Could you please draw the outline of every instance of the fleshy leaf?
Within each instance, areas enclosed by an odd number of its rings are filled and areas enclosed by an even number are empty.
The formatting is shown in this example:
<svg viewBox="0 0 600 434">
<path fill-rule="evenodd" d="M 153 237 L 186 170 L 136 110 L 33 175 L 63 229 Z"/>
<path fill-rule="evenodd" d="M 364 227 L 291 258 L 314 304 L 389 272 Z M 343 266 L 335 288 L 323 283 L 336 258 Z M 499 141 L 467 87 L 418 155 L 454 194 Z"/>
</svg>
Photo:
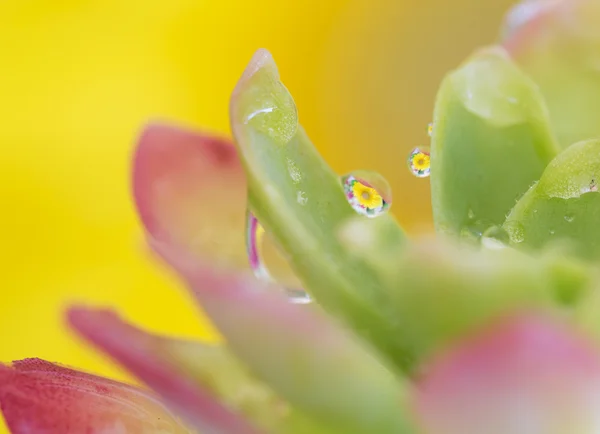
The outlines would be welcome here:
<svg viewBox="0 0 600 434">
<path fill-rule="evenodd" d="M 546 318 L 528 316 L 513 318 L 496 324 L 443 355 L 430 366 L 419 385 L 415 401 L 424 434 L 502 434 L 511 433 L 534 434 L 559 434 L 568 433 L 591 434 L 600 431 L 600 358 L 596 349 L 583 339 Z"/>
<path fill-rule="evenodd" d="M 204 388 L 197 385 L 184 369 L 178 368 L 172 351 L 168 346 L 170 341 L 158 339 L 122 322 L 115 314 L 109 311 L 93 311 L 75 307 L 69 311 L 68 318 L 73 327 L 85 337 L 107 352 L 159 394 L 177 413 L 183 416 L 201 432 L 226 434 L 233 433 L 247 434 L 260 432 L 249 425 L 245 420 L 215 401 L 213 395 Z"/>
<path fill-rule="evenodd" d="M 570 251 L 585 259 L 593 260 L 600 258 L 600 232 L 597 225 L 600 220 L 600 194 L 597 186 L 600 181 L 600 140 L 590 140 L 575 144 L 564 151 L 549 164 L 538 183 L 533 186 L 518 202 L 508 216 L 504 226 L 510 236 L 512 245 L 527 250 L 539 249 L 551 243 L 565 244 Z"/>
<path fill-rule="evenodd" d="M 538 85 L 549 109 L 552 128 L 563 147 L 600 135 L 600 125 L 597 114 L 600 110 L 600 52 L 598 48 L 600 41 L 600 3 L 596 0 L 539 0 L 523 2 L 510 12 L 508 16 L 510 29 L 503 42 L 512 57 L 520 66 Z"/>
<path fill-rule="evenodd" d="M 143 131 L 137 145 L 133 171 L 133 192 L 139 214 L 146 230 L 152 238 L 178 245 L 199 256 L 210 254 L 214 260 L 220 260 L 242 269 L 248 267 L 245 240 L 247 186 L 244 172 L 235 148 L 231 142 L 217 137 L 159 124 L 152 124 Z M 281 282 L 295 282 L 294 276 L 286 262 L 276 252 L 269 237 L 265 237 L 265 250 L 269 252 L 269 269 Z"/>
<path fill-rule="evenodd" d="M 301 433 L 294 428 L 301 422 L 304 426 L 311 424 L 265 385 L 253 378 L 244 365 L 235 358 L 225 346 L 205 344 L 197 342 L 178 340 L 149 334 L 126 323 L 112 312 L 78 308 L 71 310 L 69 315 L 72 323 L 77 330 L 96 345 L 129 368 L 134 374 L 138 374 L 151 385 L 155 384 L 156 378 L 148 379 L 145 368 L 150 363 L 155 365 L 150 374 L 167 370 L 175 377 L 186 378 L 200 387 L 209 391 L 230 408 L 242 414 L 258 426 L 262 428 L 277 432 L 284 428 L 286 433 Z M 312 425 L 312 432 L 318 432 L 317 426 Z"/>
<path fill-rule="evenodd" d="M 437 232 L 456 234 L 476 232 L 477 237 L 488 227 L 501 224 L 517 198 L 524 193 L 531 184 L 538 179 L 547 163 L 556 155 L 558 149 L 549 129 L 547 112 L 536 85 L 512 63 L 505 51 L 498 47 L 479 51 L 461 67 L 446 77 L 439 91 L 435 109 L 431 161 L 431 186 L 434 220 Z"/>
<path fill-rule="evenodd" d="M 158 399 L 148 392 L 138 388 L 114 381 L 70 369 L 37 359 L 29 359 L 15 362 L 12 367 L 0 365 L 0 404 L 7 424 L 13 434 L 27 434 L 36 433 L 53 434 L 76 433 L 105 434 L 104 433 L 158 434 L 167 432 L 175 434 L 192 433 L 184 425 L 180 423 Z"/>
<path fill-rule="evenodd" d="M 393 357 L 398 354 L 390 327 L 390 313 L 386 311 L 387 302 L 380 284 L 380 277 L 365 261 L 350 254 L 338 239 L 337 234 L 343 224 L 357 215 L 348 202 L 339 177 L 330 169 L 314 147 L 297 121 L 296 109 L 291 96 L 280 81 L 277 69 L 270 54 L 261 49 L 252 60 L 233 93 L 230 108 L 230 116 L 235 139 L 247 174 L 249 189 L 249 204 L 253 212 L 285 253 L 302 284 L 321 305 L 342 317 L 360 333 L 367 334 L 383 352 Z M 404 242 L 404 233 L 389 213 L 376 218 L 389 221 L 395 239 Z"/>
<path fill-rule="evenodd" d="M 265 291 L 264 285 L 254 279 L 211 268 L 168 246 L 157 244 L 155 249 L 188 283 L 201 305 L 226 339 L 230 348 L 255 374 L 292 405 L 324 426 L 332 433 L 411 433 L 405 404 L 407 385 L 374 356 L 373 349 L 328 321 L 317 308 L 291 304 L 277 291 Z"/>
<path fill-rule="evenodd" d="M 388 275 L 391 280 L 397 282 L 392 298 L 392 306 L 397 315 L 397 331 L 395 337 L 406 349 L 408 358 L 412 361 L 412 369 L 419 369 L 424 358 L 437 349 L 442 348 L 460 337 L 498 317 L 527 309 L 559 310 L 563 304 L 562 294 L 564 279 L 560 280 L 554 270 L 554 265 L 541 258 L 533 258 L 511 249 L 479 251 L 471 246 L 458 246 L 432 241 L 413 245 L 396 255 L 393 267 L 390 263 L 387 268 L 394 271 Z M 579 285 L 579 292 L 583 293 L 588 289 L 589 281 L 583 280 Z"/>
</svg>

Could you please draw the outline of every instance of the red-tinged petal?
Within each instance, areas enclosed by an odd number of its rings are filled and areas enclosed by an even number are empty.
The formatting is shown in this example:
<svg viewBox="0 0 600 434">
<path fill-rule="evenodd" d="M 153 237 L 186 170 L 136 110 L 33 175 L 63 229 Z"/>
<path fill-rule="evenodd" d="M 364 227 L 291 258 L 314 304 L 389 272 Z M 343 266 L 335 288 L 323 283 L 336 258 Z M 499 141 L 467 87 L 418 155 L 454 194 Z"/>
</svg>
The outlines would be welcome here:
<svg viewBox="0 0 600 434">
<path fill-rule="evenodd" d="M 533 317 L 518 317 L 498 324 L 472 339 L 459 344 L 457 348 L 442 357 L 432 365 L 421 382 L 416 397 L 416 408 L 425 434 L 594 434 L 600 432 L 600 355 L 586 341 L 548 319 Z"/>
<path fill-rule="evenodd" d="M 156 239 L 173 243 L 196 254 L 210 253 L 213 258 L 225 260 L 237 267 L 247 267 L 248 262 L 245 249 L 245 229 L 246 185 L 245 176 L 234 146 L 226 140 L 163 125 L 151 125 L 145 129 L 139 140 L 134 162 L 133 185 L 134 194 L 140 216 L 149 234 Z"/>
<path fill-rule="evenodd" d="M 250 434 L 259 432 L 243 419 L 216 401 L 212 394 L 197 386 L 183 369 L 178 369 L 160 353 L 160 345 L 154 337 L 120 320 L 116 314 L 110 311 L 92 310 L 81 308 L 74 308 L 69 311 L 68 318 L 73 327 L 85 337 L 108 353 L 164 398 L 166 402 L 202 432 L 226 434 Z"/>
<path fill-rule="evenodd" d="M 344 432 L 361 433 L 384 432 L 405 432 L 409 420 L 404 407 L 407 385 L 376 358 L 371 349 L 333 324 L 317 308 L 290 304 L 280 291 L 267 291 L 256 279 L 214 268 L 170 246 L 158 243 L 152 246 L 188 283 L 204 309 L 225 337 L 229 346 L 249 367 L 256 376 L 264 381 L 291 404 L 316 420 L 332 426 Z"/>
<path fill-rule="evenodd" d="M 13 434 L 76 434 L 80 433 L 95 434 L 130 434 L 170 433 L 177 434 L 191 432 L 174 417 L 158 399 L 146 391 L 125 384 L 66 368 L 38 359 L 29 359 L 13 363 L 13 367 L 0 365 L 0 405 L 8 426 Z"/>
</svg>

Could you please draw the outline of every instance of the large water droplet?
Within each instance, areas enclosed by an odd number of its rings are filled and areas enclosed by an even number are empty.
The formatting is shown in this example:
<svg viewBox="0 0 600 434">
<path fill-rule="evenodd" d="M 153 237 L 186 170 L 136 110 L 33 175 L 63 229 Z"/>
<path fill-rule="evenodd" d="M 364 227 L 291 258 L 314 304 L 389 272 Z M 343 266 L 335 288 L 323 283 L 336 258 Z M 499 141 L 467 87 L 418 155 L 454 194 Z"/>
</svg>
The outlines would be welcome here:
<svg viewBox="0 0 600 434">
<path fill-rule="evenodd" d="M 265 231 L 256 218 L 249 210 L 247 214 L 246 241 L 247 252 L 250 266 L 255 276 L 260 279 L 268 281 L 273 281 L 273 279 L 268 271 L 262 258 L 261 251 L 262 241 L 265 234 Z M 307 292 L 300 288 L 285 288 L 285 292 L 291 303 L 304 304 L 309 303 L 313 300 Z"/>
<path fill-rule="evenodd" d="M 493 250 L 497 250 L 501 249 L 506 248 L 510 241 L 509 235 L 505 229 L 500 226 L 495 225 L 487 229 L 483 234 L 481 240 L 481 245 L 486 248 Z"/>
<path fill-rule="evenodd" d="M 566 214 L 564 217 L 565 221 L 569 223 L 573 222 L 575 220 L 575 216 L 572 214 Z"/>
<path fill-rule="evenodd" d="M 430 174 L 430 147 L 417 147 L 412 150 L 409 155 L 407 161 L 409 169 L 412 174 L 420 178 L 428 177 Z"/>
<path fill-rule="evenodd" d="M 251 85 L 247 88 L 243 97 L 245 105 L 243 122 L 280 143 L 284 144 L 289 142 L 297 132 L 298 126 L 298 115 L 296 105 L 290 93 L 279 79 L 276 69 L 266 66 L 261 69 L 254 74 Z"/>
<path fill-rule="evenodd" d="M 360 170 L 351 172 L 341 177 L 341 179 L 346 197 L 352 208 L 360 214 L 370 217 L 376 217 L 388 211 L 392 202 L 391 188 L 385 178 L 376 172 L 364 170 Z"/>
<path fill-rule="evenodd" d="M 524 241 L 525 237 L 525 230 L 522 224 L 516 221 L 507 221 L 503 226 L 509 236 L 512 243 L 520 243 Z"/>
</svg>

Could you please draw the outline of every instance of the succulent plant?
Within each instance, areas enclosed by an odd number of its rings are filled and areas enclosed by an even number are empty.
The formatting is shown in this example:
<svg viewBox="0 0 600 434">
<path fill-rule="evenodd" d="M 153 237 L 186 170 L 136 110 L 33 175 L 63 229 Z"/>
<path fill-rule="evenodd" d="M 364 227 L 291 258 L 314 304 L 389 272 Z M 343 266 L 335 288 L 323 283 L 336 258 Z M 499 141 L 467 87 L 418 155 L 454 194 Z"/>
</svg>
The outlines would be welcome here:
<svg viewBox="0 0 600 434">
<path fill-rule="evenodd" d="M 526 434 L 597 433 L 600 427 L 600 276 L 596 263 L 600 254 L 600 195 L 597 188 L 600 172 L 600 12 L 599 0 L 535 0 L 522 2 L 509 13 L 500 44 L 480 50 L 444 79 L 436 101 L 429 148 L 416 148 L 408 157 L 409 168 L 419 177 L 430 176 L 436 237 L 411 239 L 388 211 L 393 201 L 387 181 L 375 172 L 360 170 L 339 176 L 327 166 L 299 124 L 296 107 L 268 51 L 258 50 L 232 94 L 230 114 L 235 147 L 224 139 L 163 125 L 149 125 L 141 135 L 134 160 L 133 193 L 151 250 L 180 277 L 222 334 L 222 343 L 191 342 L 150 334 L 127 323 L 111 311 L 73 306 L 66 315 L 73 328 L 148 385 L 152 392 L 33 358 L 0 366 L 0 406 L 13 433 L 329 433 Z M 210 206 L 217 195 L 219 207 Z"/>
</svg>

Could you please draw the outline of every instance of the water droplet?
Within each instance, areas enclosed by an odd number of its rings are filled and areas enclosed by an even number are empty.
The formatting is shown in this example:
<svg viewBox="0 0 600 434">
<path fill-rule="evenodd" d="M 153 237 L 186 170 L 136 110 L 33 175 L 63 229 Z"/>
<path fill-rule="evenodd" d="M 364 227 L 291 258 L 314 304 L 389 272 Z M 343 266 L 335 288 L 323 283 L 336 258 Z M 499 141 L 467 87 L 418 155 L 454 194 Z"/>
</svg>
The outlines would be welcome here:
<svg viewBox="0 0 600 434">
<path fill-rule="evenodd" d="M 465 241 L 472 242 L 478 244 L 485 231 L 492 226 L 491 222 L 483 219 L 479 220 L 475 220 L 471 217 L 465 224 L 461 229 L 460 236 Z"/>
<path fill-rule="evenodd" d="M 432 137 L 433 133 L 434 125 L 434 123 L 432 122 L 428 124 L 428 127 L 427 132 L 429 137 Z"/>
<path fill-rule="evenodd" d="M 279 79 L 276 69 L 270 66 L 264 66 L 252 76 L 251 81 L 242 96 L 241 104 L 244 108 L 244 115 L 243 122 L 280 143 L 284 144 L 289 142 L 296 134 L 298 127 L 298 115 L 296 105 L 290 93 Z"/>
<path fill-rule="evenodd" d="M 261 254 L 261 246 L 265 231 L 256 218 L 250 211 L 247 211 L 246 234 L 246 247 L 250 266 L 255 276 L 260 279 L 267 281 L 273 281 L 273 280 L 262 259 Z M 285 292 L 288 297 L 290 302 L 300 304 L 310 303 L 313 300 L 307 292 L 300 288 L 285 288 Z"/>
<path fill-rule="evenodd" d="M 554 235 L 555 234 L 555 230 L 554 229 L 550 229 L 549 232 L 550 235 Z"/>
<path fill-rule="evenodd" d="M 525 239 L 525 230 L 522 224 L 516 221 L 507 221 L 503 226 L 509 236 L 512 243 L 522 243 Z"/>
<path fill-rule="evenodd" d="M 417 147 L 412 150 L 409 155 L 407 160 L 409 168 L 412 174 L 420 178 L 428 177 L 430 174 L 430 147 Z"/>
<path fill-rule="evenodd" d="M 573 222 L 575 220 L 575 216 L 572 214 L 566 214 L 564 217 L 565 221 L 567 221 L 569 223 Z"/>
<path fill-rule="evenodd" d="M 298 191 L 297 194 L 297 202 L 301 205 L 306 205 L 308 201 L 308 198 L 305 192 L 303 191 Z"/>
<path fill-rule="evenodd" d="M 292 181 L 294 184 L 298 184 L 302 179 L 302 174 L 300 170 L 296 164 L 292 159 L 288 158 L 286 160 L 288 172 Z"/>
<path fill-rule="evenodd" d="M 388 211 L 392 202 L 391 189 L 387 181 L 382 176 L 375 172 L 363 170 L 358 170 L 342 176 L 341 180 L 347 200 L 355 211 L 368 217 L 376 217 Z"/>
<path fill-rule="evenodd" d="M 467 215 L 467 216 L 469 220 L 473 220 L 475 217 L 474 211 L 471 209 L 469 209 Z"/>
<path fill-rule="evenodd" d="M 501 249 L 506 248 L 510 241 L 509 235 L 505 229 L 500 226 L 495 225 L 487 229 L 483 234 L 481 239 L 481 243 L 483 247 L 493 250 L 497 250 Z"/>
</svg>

